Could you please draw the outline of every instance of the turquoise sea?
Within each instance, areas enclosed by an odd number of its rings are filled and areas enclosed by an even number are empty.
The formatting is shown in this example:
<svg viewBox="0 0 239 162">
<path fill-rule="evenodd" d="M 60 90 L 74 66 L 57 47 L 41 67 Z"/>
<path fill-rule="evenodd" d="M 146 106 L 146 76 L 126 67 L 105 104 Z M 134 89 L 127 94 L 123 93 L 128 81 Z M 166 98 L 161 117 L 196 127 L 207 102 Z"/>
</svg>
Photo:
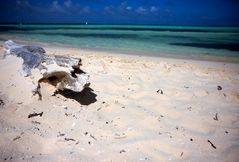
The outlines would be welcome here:
<svg viewBox="0 0 239 162">
<path fill-rule="evenodd" d="M 147 25 L 61 25 L 57 24 L 53 25 L 33 24 L 35 25 L 15 25 L 5 24 L 0 26 L 0 40 L 13 39 L 31 41 L 67 46 L 75 47 L 83 49 L 98 50 L 121 53 L 143 55 L 149 55 L 158 56 L 167 55 L 195 57 L 211 56 L 234 57 L 239 57 L 239 27 L 207 27 L 185 26 L 169 26 Z"/>
</svg>

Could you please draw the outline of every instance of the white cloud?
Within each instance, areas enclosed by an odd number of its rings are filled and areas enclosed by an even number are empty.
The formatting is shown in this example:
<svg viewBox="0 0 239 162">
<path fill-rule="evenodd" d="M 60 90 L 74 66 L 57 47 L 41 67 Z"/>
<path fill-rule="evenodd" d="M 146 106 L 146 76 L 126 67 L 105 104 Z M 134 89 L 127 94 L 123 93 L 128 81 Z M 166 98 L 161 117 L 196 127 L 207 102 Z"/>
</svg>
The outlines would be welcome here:
<svg viewBox="0 0 239 162">
<path fill-rule="evenodd" d="M 72 5 L 72 1 L 71 0 L 68 0 L 64 1 L 64 6 L 68 8 L 70 8 Z"/>
<path fill-rule="evenodd" d="M 127 2 L 125 1 L 121 3 L 121 4 L 119 5 L 123 7 L 127 5 Z"/>
<path fill-rule="evenodd" d="M 104 8 L 104 12 L 108 14 L 114 14 L 115 7 L 113 6 L 105 6 Z"/>
<path fill-rule="evenodd" d="M 56 11 L 60 11 L 60 12 L 64 11 L 62 7 L 57 0 L 56 0 L 52 2 L 52 9 Z"/>
<path fill-rule="evenodd" d="M 126 9 L 126 10 L 131 11 L 132 9 L 132 7 L 131 6 L 127 6 Z"/>
<path fill-rule="evenodd" d="M 16 6 L 17 8 L 22 10 L 23 9 L 28 11 L 32 10 L 30 11 L 41 12 L 42 12 L 42 10 L 41 6 L 31 4 L 28 0 L 17 0 L 16 2 Z"/>
<path fill-rule="evenodd" d="M 47 5 L 43 4 L 37 4 L 29 3 L 32 1 L 28 0 L 15 0 L 17 8 L 22 9 L 28 10 L 32 10 L 35 12 L 43 13 L 50 12 L 48 13 L 58 12 L 66 14 L 72 14 L 77 12 L 80 13 L 85 14 L 89 14 L 91 11 L 89 7 L 87 6 L 81 6 L 77 3 L 72 4 L 72 0 L 66 0 L 61 3 L 60 2 L 59 0 L 54 0 L 50 2 L 51 3 Z"/>
<path fill-rule="evenodd" d="M 152 12 L 153 13 L 158 11 L 160 9 L 158 7 L 152 6 L 151 5 L 150 12 Z"/>
<path fill-rule="evenodd" d="M 90 9 L 87 5 L 86 7 L 83 7 L 82 10 L 83 13 L 90 13 Z"/>
<path fill-rule="evenodd" d="M 16 3 L 17 6 L 24 7 L 31 7 L 31 4 L 26 0 L 17 0 Z"/>
<path fill-rule="evenodd" d="M 141 6 L 137 8 L 136 11 L 137 13 L 141 14 L 145 14 L 147 11 L 147 9 L 142 6 Z"/>
<path fill-rule="evenodd" d="M 74 4 L 73 4 L 71 0 L 65 0 L 61 5 L 58 0 L 55 0 L 52 2 L 51 11 L 56 12 L 65 12 L 63 13 L 71 14 L 75 12 L 83 13 L 85 14 L 90 13 L 90 8 L 87 6 L 80 6 L 78 3 Z"/>
<path fill-rule="evenodd" d="M 119 12 L 122 12 L 120 13 L 124 12 L 127 6 L 127 2 L 125 1 L 121 3 L 118 7 Z"/>
</svg>

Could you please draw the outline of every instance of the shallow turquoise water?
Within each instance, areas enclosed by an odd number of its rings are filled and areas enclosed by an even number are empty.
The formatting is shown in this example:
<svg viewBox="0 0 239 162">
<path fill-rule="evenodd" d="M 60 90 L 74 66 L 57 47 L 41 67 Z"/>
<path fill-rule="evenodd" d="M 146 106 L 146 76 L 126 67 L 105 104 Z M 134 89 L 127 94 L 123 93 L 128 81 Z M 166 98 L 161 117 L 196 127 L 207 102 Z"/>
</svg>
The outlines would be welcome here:
<svg viewBox="0 0 239 162">
<path fill-rule="evenodd" d="M 239 28 L 223 27 L 211 27 L 167 26 L 145 25 L 0 25 L 0 39 L 6 39 L 11 38 L 43 42 L 48 43 L 52 43 L 60 45 L 67 45 L 80 48 L 98 50 L 137 54 L 142 55 L 151 55 L 158 56 L 170 54 L 177 56 L 195 56 L 199 57 L 205 55 L 231 57 L 239 57 Z"/>
</svg>

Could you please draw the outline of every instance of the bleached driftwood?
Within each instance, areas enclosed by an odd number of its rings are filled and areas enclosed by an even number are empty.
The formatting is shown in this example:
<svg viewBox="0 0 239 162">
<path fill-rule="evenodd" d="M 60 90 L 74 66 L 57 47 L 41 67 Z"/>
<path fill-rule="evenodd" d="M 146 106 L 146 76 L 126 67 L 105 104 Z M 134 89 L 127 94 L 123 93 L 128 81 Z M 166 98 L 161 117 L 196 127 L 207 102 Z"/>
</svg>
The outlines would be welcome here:
<svg viewBox="0 0 239 162">
<path fill-rule="evenodd" d="M 80 69 L 81 63 L 81 59 L 69 57 L 59 56 L 46 55 L 44 49 L 38 46 L 19 45 L 12 41 L 10 40 L 5 42 L 5 57 L 9 55 L 13 55 L 22 58 L 23 62 L 21 74 L 25 77 L 30 76 L 32 80 L 35 87 L 33 91 L 34 94 L 38 93 L 41 98 L 40 89 L 40 82 L 44 81 L 48 81 L 48 82 L 56 87 L 56 90 L 71 90 L 77 92 L 81 92 L 84 88 L 89 86 L 89 75 L 84 72 Z"/>
</svg>

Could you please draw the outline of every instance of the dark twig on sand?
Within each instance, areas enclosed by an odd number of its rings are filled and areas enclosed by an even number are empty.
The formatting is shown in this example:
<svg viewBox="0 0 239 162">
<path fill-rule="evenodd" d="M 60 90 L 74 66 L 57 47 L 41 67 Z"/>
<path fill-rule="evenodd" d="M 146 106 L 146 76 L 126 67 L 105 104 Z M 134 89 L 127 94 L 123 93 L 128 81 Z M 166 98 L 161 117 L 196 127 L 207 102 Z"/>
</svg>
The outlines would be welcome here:
<svg viewBox="0 0 239 162">
<path fill-rule="evenodd" d="M 32 121 L 33 124 L 42 124 L 40 122 L 36 121 Z"/>
<path fill-rule="evenodd" d="M 163 95 L 163 90 L 160 89 L 155 92 L 162 94 L 160 95 Z"/>
<path fill-rule="evenodd" d="M 13 141 L 17 140 L 21 138 L 21 136 L 18 136 L 14 138 Z"/>
<path fill-rule="evenodd" d="M 77 141 L 75 139 L 71 138 L 63 138 L 67 141 Z"/>
<path fill-rule="evenodd" d="M 4 101 L 0 98 L 0 106 L 4 106 L 5 105 Z"/>
<path fill-rule="evenodd" d="M 91 134 L 90 133 L 90 137 L 97 141 L 97 139 Z"/>
<path fill-rule="evenodd" d="M 184 153 L 185 152 L 181 152 L 180 157 L 182 157 Z"/>
<path fill-rule="evenodd" d="M 215 117 L 213 119 L 217 121 L 218 121 L 218 113 L 216 113 Z"/>
<path fill-rule="evenodd" d="M 123 149 L 124 150 L 120 150 L 120 154 L 127 152 Z"/>
<path fill-rule="evenodd" d="M 223 89 L 222 88 L 221 86 L 217 86 L 217 90 L 219 91 Z"/>
<path fill-rule="evenodd" d="M 28 115 L 28 118 L 32 118 L 33 117 L 38 116 L 42 117 L 43 113 L 43 112 L 39 113 L 33 113 Z"/>
<path fill-rule="evenodd" d="M 208 141 L 215 150 L 216 148 L 216 147 L 209 139 Z"/>
</svg>

